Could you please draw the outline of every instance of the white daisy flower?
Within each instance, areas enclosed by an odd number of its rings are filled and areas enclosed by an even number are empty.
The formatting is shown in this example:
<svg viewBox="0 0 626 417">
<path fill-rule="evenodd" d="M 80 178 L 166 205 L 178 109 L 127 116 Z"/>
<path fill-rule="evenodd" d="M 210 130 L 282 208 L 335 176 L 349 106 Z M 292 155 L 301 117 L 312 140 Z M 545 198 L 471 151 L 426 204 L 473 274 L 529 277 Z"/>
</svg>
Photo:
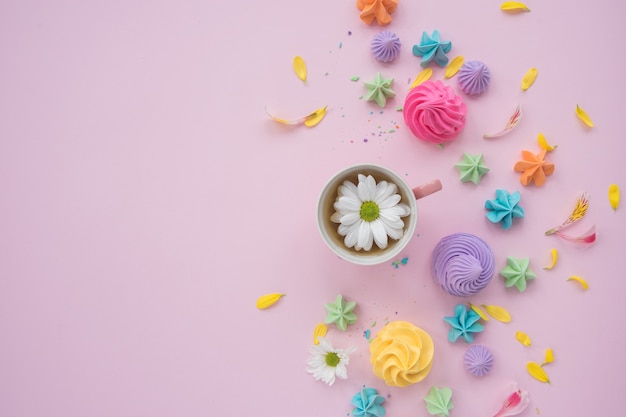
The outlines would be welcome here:
<svg viewBox="0 0 626 417">
<path fill-rule="evenodd" d="M 358 178 L 358 186 L 346 180 L 338 189 L 338 197 L 334 204 L 335 212 L 331 217 L 331 221 L 339 223 L 338 232 L 344 239 L 345 245 L 358 251 L 362 249 L 366 251 L 371 250 L 374 242 L 380 249 L 385 249 L 388 244 L 388 236 L 397 241 L 403 234 L 404 222 L 401 218 L 410 214 L 410 209 L 408 205 L 400 203 L 401 197 L 397 192 L 397 185 L 384 181 L 377 183 L 371 175 L 366 176 L 359 173 Z"/>
<path fill-rule="evenodd" d="M 316 380 L 321 380 L 331 386 L 333 385 L 336 376 L 342 379 L 347 379 L 347 370 L 346 366 L 349 362 L 349 354 L 353 353 L 357 348 L 352 347 L 348 349 L 335 349 L 329 341 L 322 337 L 318 337 L 319 345 L 313 345 L 310 349 L 311 356 L 307 362 L 307 372 L 313 375 Z"/>
</svg>

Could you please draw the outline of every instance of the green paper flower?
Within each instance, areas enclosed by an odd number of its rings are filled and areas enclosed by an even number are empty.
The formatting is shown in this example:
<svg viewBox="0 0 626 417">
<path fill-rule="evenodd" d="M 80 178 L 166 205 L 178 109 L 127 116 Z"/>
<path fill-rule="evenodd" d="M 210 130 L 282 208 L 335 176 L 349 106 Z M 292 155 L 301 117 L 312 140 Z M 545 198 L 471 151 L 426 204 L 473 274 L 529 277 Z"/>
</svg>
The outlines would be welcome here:
<svg viewBox="0 0 626 417">
<path fill-rule="evenodd" d="M 325 307 L 327 311 L 327 316 L 325 320 L 326 324 L 334 323 L 339 330 L 344 331 L 346 330 L 348 325 L 355 323 L 357 320 L 357 316 L 353 311 L 357 305 L 355 301 L 348 302 L 344 301 L 342 295 L 338 295 L 333 303 L 325 304 Z"/>
<path fill-rule="evenodd" d="M 489 172 L 489 168 L 484 165 L 483 154 L 471 155 L 464 152 L 462 161 L 454 166 L 460 171 L 460 180 L 463 182 L 468 182 L 470 181 L 477 185 L 480 181 L 482 176 Z"/>
<path fill-rule="evenodd" d="M 453 406 L 451 399 L 452 393 L 451 389 L 447 387 L 439 388 L 433 385 L 424 400 L 429 414 L 441 417 L 448 417 Z"/>
<path fill-rule="evenodd" d="M 521 293 L 526 289 L 527 281 L 536 278 L 536 275 L 529 268 L 530 258 L 519 259 L 511 257 L 507 258 L 508 265 L 498 273 L 506 279 L 505 286 L 508 287 L 515 286 Z"/>
<path fill-rule="evenodd" d="M 364 83 L 365 87 L 369 90 L 365 97 L 366 101 L 374 101 L 381 107 L 385 107 L 387 98 L 392 98 L 396 96 L 395 92 L 391 88 L 393 82 L 393 78 L 389 79 L 384 79 L 381 73 L 379 71 L 373 81 Z"/>
</svg>

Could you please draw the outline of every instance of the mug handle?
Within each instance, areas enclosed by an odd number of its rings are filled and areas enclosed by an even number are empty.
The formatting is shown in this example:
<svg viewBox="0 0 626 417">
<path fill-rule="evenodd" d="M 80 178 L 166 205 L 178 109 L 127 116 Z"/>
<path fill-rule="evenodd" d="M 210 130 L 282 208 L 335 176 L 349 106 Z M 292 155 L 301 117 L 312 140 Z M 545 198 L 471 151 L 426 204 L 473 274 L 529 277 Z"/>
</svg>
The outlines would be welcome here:
<svg viewBox="0 0 626 417">
<path fill-rule="evenodd" d="M 442 186 L 441 181 L 437 179 L 430 182 L 426 183 L 414 188 L 412 190 L 416 199 L 418 200 L 429 195 L 442 190 Z"/>
</svg>

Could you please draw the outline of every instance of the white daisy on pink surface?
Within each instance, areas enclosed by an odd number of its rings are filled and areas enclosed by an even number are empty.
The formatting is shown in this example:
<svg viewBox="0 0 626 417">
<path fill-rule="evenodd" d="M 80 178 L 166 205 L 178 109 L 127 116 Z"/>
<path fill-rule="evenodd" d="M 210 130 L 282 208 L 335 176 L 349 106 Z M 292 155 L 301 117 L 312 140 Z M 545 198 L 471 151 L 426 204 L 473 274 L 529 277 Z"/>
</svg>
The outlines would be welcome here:
<svg viewBox="0 0 626 417">
<path fill-rule="evenodd" d="M 371 175 L 358 174 L 358 186 L 349 181 L 345 181 L 338 189 L 338 197 L 334 204 L 335 212 L 331 217 L 331 221 L 339 223 L 338 232 L 344 239 L 344 243 L 347 247 L 367 251 L 371 250 L 374 243 L 381 249 L 385 249 L 388 245 L 388 237 L 398 241 L 403 235 L 404 222 L 401 218 L 410 215 L 410 209 L 408 205 L 400 203 L 401 197 L 397 192 L 398 188 L 395 184 L 384 181 L 377 182 Z"/>
<path fill-rule="evenodd" d="M 328 340 L 322 337 L 318 337 L 319 344 L 313 345 L 310 349 L 311 356 L 307 362 L 307 372 L 313 375 L 316 380 L 321 380 L 330 386 L 334 384 L 336 377 L 343 379 L 347 379 L 347 366 L 349 362 L 349 355 L 357 349 L 353 347 L 346 349 L 340 349 L 334 348 Z"/>
</svg>

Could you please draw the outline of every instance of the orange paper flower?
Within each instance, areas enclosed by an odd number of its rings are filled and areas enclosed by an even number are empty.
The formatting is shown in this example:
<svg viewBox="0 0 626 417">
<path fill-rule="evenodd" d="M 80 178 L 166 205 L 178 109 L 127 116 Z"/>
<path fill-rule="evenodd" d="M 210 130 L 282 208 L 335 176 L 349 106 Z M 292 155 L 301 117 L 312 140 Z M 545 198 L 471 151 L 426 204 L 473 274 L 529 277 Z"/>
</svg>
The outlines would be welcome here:
<svg viewBox="0 0 626 417">
<path fill-rule="evenodd" d="M 522 173 L 520 180 L 521 184 L 528 185 L 532 182 L 537 186 L 542 186 L 546 180 L 546 176 L 552 175 L 555 167 L 553 163 L 545 161 L 544 160 L 547 151 L 543 150 L 536 155 L 529 151 L 523 149 L 522 154 L 522 160 L 517 162 L 514 166 L 514 170 Z"/>
<path fill-rule="evenodd" d="M 390 23 L 392 19 L 391 15 L 395 10 L 399 0 L 357 0 L 357 8 L 361 11 L 360 18 L 364 23 L 371 24 L 375 18 L 379 25 L 386 25 Z"/>
</svg>

